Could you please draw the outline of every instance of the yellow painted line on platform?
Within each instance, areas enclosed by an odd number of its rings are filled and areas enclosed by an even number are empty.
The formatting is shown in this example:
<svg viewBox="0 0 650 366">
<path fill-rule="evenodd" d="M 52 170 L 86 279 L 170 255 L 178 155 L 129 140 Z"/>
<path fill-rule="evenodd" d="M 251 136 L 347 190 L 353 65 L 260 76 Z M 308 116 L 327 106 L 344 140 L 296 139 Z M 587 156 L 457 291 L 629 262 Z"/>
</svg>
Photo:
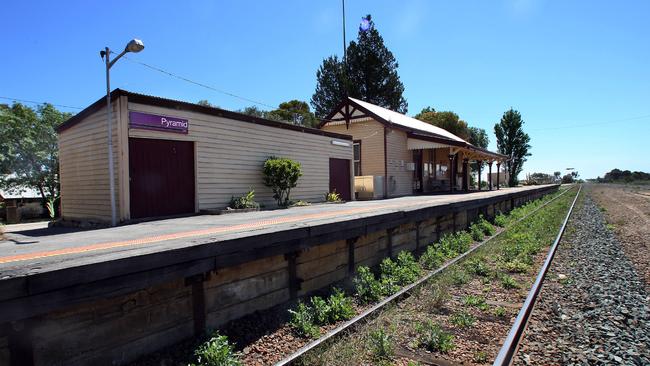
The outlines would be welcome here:
<svg viewBox="0 0 650 366">
<path fill-rule="evenodd" d="M 141 238 L 121 241 L 99 243 L 82 246 L 46 251 L 29 253 L 10 256 L 0 257 L 0 264 L 52 257 L 64 255 L 77 254 L 138 245 L 148 244 L 177 239 L 184 239 L 194 237 L 211 235 L 249 229 L 258 229 L 275 225 L 297 222 L 309 219 L 320 219 L 333 217 L 343 215 L 356 214 L 390 208 L 407 207 L 432 203 L 440 199 L 422 201 L 412 204 L 394 203 L 362 208 L 350 209 L 331 212 L 289 216 L 272 219 L 261 220 L 252 222 L 228 226 L 218 227 L 145 237 Z"/>
</svg>

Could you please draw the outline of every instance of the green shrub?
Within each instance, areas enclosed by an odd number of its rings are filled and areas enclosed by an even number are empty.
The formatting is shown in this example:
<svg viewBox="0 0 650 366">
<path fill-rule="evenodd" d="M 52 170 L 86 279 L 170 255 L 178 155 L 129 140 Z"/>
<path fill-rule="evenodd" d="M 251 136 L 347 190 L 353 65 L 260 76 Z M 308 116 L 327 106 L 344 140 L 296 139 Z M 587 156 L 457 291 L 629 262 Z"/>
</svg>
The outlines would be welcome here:
<svg viewBox="0 0 650 366">
<path fill-rule="evenodd" d="M 469 313 L 465 311 L 459 311 L 461 312 L 454 313 L 450 318 L 451 323 L 459 327 L 463 328 L 467 328 L 473 326 L 476 320 L 474 316 L 473 316 Z"/>
<path fill-rule="evenodd" d="M 475 275 L 486 277 L 490 274 L 490 267 L 486 264 L 484 259 L 480 257 L 473 257 L 464 262 L 464 266 L 467 270 L 469 272 Z"/>
<path fill-rule="evenodd" d="M 356 314 L 351 297 L 346 296 L 344 292 L 337 288 L 334 288 L 333 294 L 328 298 L 329 315 L 328 317 L 330 322 L 334 323 L 340 320 L 347 320 L 352 318 Z"/>
<path fill-rule="evenodd" d="M 487 304 L 484 298 L 480 296 L 470 295 L 468 295 L 463 298 L 463 302 L 465 305 L 472 306 L 476 307 L 483 311 L 487 310 L 489 306 Z"/>
<path fill-rule="evenodd" d="M 519 288 L 519 283 L 512 277 L 508 275 L 503 275 L 501 278 L 501 284 L 503 288 L 508 289 L 512 289 Z"/>
<path fill-rule="evenodd" d="M 437 249 L 447 258 L 451 258 L 456 257 L 459 253 L 455 249 L 454 234 L 444 234 L 436 245 Z"/>
<path fill-rule="evenodd" d="M 402 251 L 398 255 L 396 261 L 394 262 L 387 257 L 380 265 L 382 272 L 382 277 L 390 280 L 400 286 L 403 286 L 414 282 L 421 276 L 421 269 L 418 263 L 410 252 Z"/>
<path fill-rule="evenodd" d="M 375 359 L 380 360 L 391 358 L 394 354 L 393 345 L 393 339 L 391 335 L 383 329 L 379 328 L 369 333 L 369 347 Z"/>
<path fill-rule="evenodd" d="M 429 270 L 433 270 L 439 268 L 445 261 L 445 256 L 443 252 L 434 246 L 430 244 L 427 248 L 426 252 L 420 257 L 419 262 L 422 267 Z"/>
<path fill-rule="evenodd" d="M 191 365 L 200 366 L 237 366 L 241 365 L 238 354 L 234 352 L 234 348 L 232 344 L 229 343 L 228 338 L 215 332 L 211 335 L 209 339 L 203 343 L 193 352 L 196 359 L 196 363 Z"/>
<path fill-rule="evenodd" d="M 313 310 L 313 323 L 320 325 L 324 325 L 329 323 L 330 309 L 329 304 L 325 300 L 318 296 L 313 296 L 310 301 L 311 303 L 311 307 Z"/>
<path fill-rule="evenodd" d="M 472 236 L 468 233 L 464 231 L 462 231 L 452 234 L 445 234 L 440 240 L 437 246 L 445 255 L 448 258 L 452 258 L 458 255 L 467 251 L 470 245 L 473 241 Z"/>
<path fill-rule="evenodd" d="M 369 267 L 361 266 L 357 270 L 357 274 L 354 279 L 354 282 L 357 296 L 362 303 L 376 302 L 383 297 L 385 291 L 381 282 L 376 279 Z"/>
<path fill-rule="evenodd" d="M 285 207 L 289 205 L 289 200 L 291 189 L 296 187 L 298 179 L 302 176 L 301 167 L 300 163 L 286 158 L 280 158 L 272 156 L 266 160 L 263 167 L 264 179 L 264 184 L 272 189 L 274 199 L 276 199 L 278 206 Z"/>
<path fill-rule="evenodd" d="M 255 191 L 251 189 L 244 195 L 240 197 L 232 197 L 228 207 L 235 209 L 241 209 L 260 208 L 259 204 L 254 200 L 255 195 Z"/>
<path fill-rule="evenodd" d="M 500 213 L 495 217 L 494 221 L 495 225 L 499 226 L 500 227 L 505 227 L 507 224 L 508 220 L 506 216 L 501 213 Z"/>
<path fill-rule="evenodd" d="M 484 237 L 483 230 L 479 224 L 475 223 L 473 223 L 470 227 L 470 233 L 473 240 L 478 242 L 482 241 Z"/>
<path fill-rule="evenodd" d="M 328 202 L 341 202 L 342 200 L 340 194 L 335 191 L 333 192 L 329 192 L 325 193 L 325 201 Z"/>
<path fill-rule="evenodd" d="M 496 230 L 492 224 L 488 221 L 481 215 L 479 219 L 478 224 L 482 230 L 485 236 L 491 236 L 495 234 Z"/>
<path fill-rule="evenodd" d="M 418 347 L 423 347 L 432 352 L 446 353 L 454 348 L 453 340 L 453 336 L 442 329 L 439 324 L 435 324 L 430 320 L 416 325 L 416 329 L 417 337 L 416 341 Z"/>
<path fill-rule="evenodd" d="M 291 315 L 291 319 L 289 323 L 293 329 L 299 336 L 309 338 L 316 338 L 320 336 L 320 331 L 318 326 L 314 325 L 314 320 L 313 309 L 301 302 L 299 302 L 296 310 L 289 310 Z"/>
</svg>

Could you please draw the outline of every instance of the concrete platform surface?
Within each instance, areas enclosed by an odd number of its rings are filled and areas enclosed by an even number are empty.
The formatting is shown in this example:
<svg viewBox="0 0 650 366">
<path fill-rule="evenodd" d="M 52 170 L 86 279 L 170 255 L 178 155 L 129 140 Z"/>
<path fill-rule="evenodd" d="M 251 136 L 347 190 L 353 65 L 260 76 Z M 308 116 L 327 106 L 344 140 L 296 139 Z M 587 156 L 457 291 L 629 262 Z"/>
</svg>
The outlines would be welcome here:
<svg viewBox="0 0 650 366">
<path fill-rule="evenodd" d="M 152 221 L 110 228 L 84 231 L 62 228 L 26 227 L 26 230 L 13 230 L 5 234 L 5 240 L 0 241 L 0 280 L 30 275 L 72 267 L 171 250 L 210 243 L 218 243 L 225 240 L 334 223 L 395 212 L 414 210 L 432 206 L 451 204 L 539 189 L 540 185 L 489 191 L 474 192 L 469 194 L 458 194 L 414 196 L 372 201 L 357 201 L 340 204 L 317 204 L 309 206 L 275 210 L 214 216 L 206 215 Z"/>
</svg>

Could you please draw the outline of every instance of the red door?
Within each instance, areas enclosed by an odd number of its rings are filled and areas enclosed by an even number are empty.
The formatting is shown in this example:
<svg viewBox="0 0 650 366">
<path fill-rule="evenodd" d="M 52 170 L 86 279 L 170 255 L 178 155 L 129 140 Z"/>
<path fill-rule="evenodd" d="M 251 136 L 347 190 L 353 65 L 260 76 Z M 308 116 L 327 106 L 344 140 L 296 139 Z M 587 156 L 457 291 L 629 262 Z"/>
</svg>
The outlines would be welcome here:
<svg viewBox="0 0 650 366">
<path fill-rule="evenodd" d="M 133 219 L 195 213 L 194 142 L 148 139 L 129 138 L 130 206 L 130 216 Z"/>
<path fill-rule="evenodd" d="M 335 191 L 340 194 L 341 199 L 347 201 L 351 201 L 351 195 L 350 160 L 343 159 L 329 158 L 330 180 L 330 193 Z"/>
</svg>

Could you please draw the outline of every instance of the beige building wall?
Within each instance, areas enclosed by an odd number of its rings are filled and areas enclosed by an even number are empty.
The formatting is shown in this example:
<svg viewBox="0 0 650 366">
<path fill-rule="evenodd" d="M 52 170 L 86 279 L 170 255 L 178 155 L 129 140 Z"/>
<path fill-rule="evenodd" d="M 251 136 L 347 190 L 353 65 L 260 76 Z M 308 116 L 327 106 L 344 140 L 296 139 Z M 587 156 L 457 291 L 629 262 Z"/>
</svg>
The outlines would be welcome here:
<svg viewBox="0 0 650 366">
<path fill-rule="evenodd" d="M 404 131 L 393 129 L 388 129 L 386 137 L 388 174 L 388 196 L 391 197 L 409 195 L 413 194 L 413 171 L 408 169 L 408 165 L 413 162 L 413 152 L 407 149 L 407 135 Z"/>
<path fill-rule="evenodd" d="M 100 222 L 110 222 L 111 216 L 108 165 L 107 131 L 106 108 L 104 107 L 84 119 L 83 123 L 75 125 L 63 131 L 58 135 L 60 180 L 61 180 L 61 207 L 62 217 L 67 220 L 90 220 Z M 117 172 L 119 152 L 118 143 L 119 103 L 113 103 L 112 119 L 113 123 L 113 157 L 116 168 L 115 181 L 115 190 L 117 198 L 119 178 Z M 117 213 L 120 209 L 119 202 L 117 202 Z"/>
<path fill-rule="evenodd" d="M 351 123 L 348 130 L 345 124 L 330 125 L 330 124 L 323 126 L 321 129 L 325 131 L 343 134 L 351 135 L 354 140 L 362 140 L 361 147 L 361 175 L 385 176 L 384 155 L 384 125 L 372 119 L 367 120 Z"/>
<path fill-rule="evenodd" d="M 113 148 L 114 154 L 116 210 L 118 221 L 130 220 L 129 163 L 128 137 L 193 141 L 195 146 L 195 210 L 225 208 L 233 196 L 244 195 L 250 188 L 256 191 L 256 200 L 268 207 L 275 207 L 272 191 L 263 184 L 262 164 L 271 155 L 290 158 L 301 163 L 303 175 L 291 193 L 291 199 L 315 202 L 323 201 L 325 193 L 329 191 L 329 158 L 350 159 L 350 173 L 352 177 L 352 141 L 258 124 L 189 111 L 166 108 L 128 102 L 127 95 L 113 99 Z M 86 117 L 80 122 L 61 131 L 58 137 L 60 156 L 61 202 L 62 215 L 65 220 L 86 221 L 109 223 L 111 219 L 110 198 L 108 179 L 108 161 L 106 111 L 104 107 Z M 189 131 L 188 135 L 129 128 L 128 113 L 132 111 L 180 117 L 189 120 Z M 348 142 L 349 146 L 332 145 L 333 140 Z"/>
<path fill-rule="evenodd" d="M 275 207 L 272 191 L 263 184 L 262 166 L 265 160 L 271 155 L 290 158 L 301 163 L 303 176 L 298 180 L 298 186 L 291 191 L 291 199 L 319 202 L 324 200 L 325 193 L 329 191 L 329 158 L 349 159 L 352 177 L 352 142 L 331 137 L 289 130 L 194 112 L 133 103 L 127 103 L 130 111 L 173 116 L 189 120 L 189 131 L 187 135 L 136 129 L 129 129 L 129 137 L 195 141 L 197 211 L 203 209 L 225 208 L 233 196 L 243 195 L 250 189 L 255 189 L 256 201 L 270 207 Z M 339 146 L 331 144 L 333 140 L 349 142 L 349 146 Z M 123 194 L 128 196 L 127 188 Z"/>
</svg>

